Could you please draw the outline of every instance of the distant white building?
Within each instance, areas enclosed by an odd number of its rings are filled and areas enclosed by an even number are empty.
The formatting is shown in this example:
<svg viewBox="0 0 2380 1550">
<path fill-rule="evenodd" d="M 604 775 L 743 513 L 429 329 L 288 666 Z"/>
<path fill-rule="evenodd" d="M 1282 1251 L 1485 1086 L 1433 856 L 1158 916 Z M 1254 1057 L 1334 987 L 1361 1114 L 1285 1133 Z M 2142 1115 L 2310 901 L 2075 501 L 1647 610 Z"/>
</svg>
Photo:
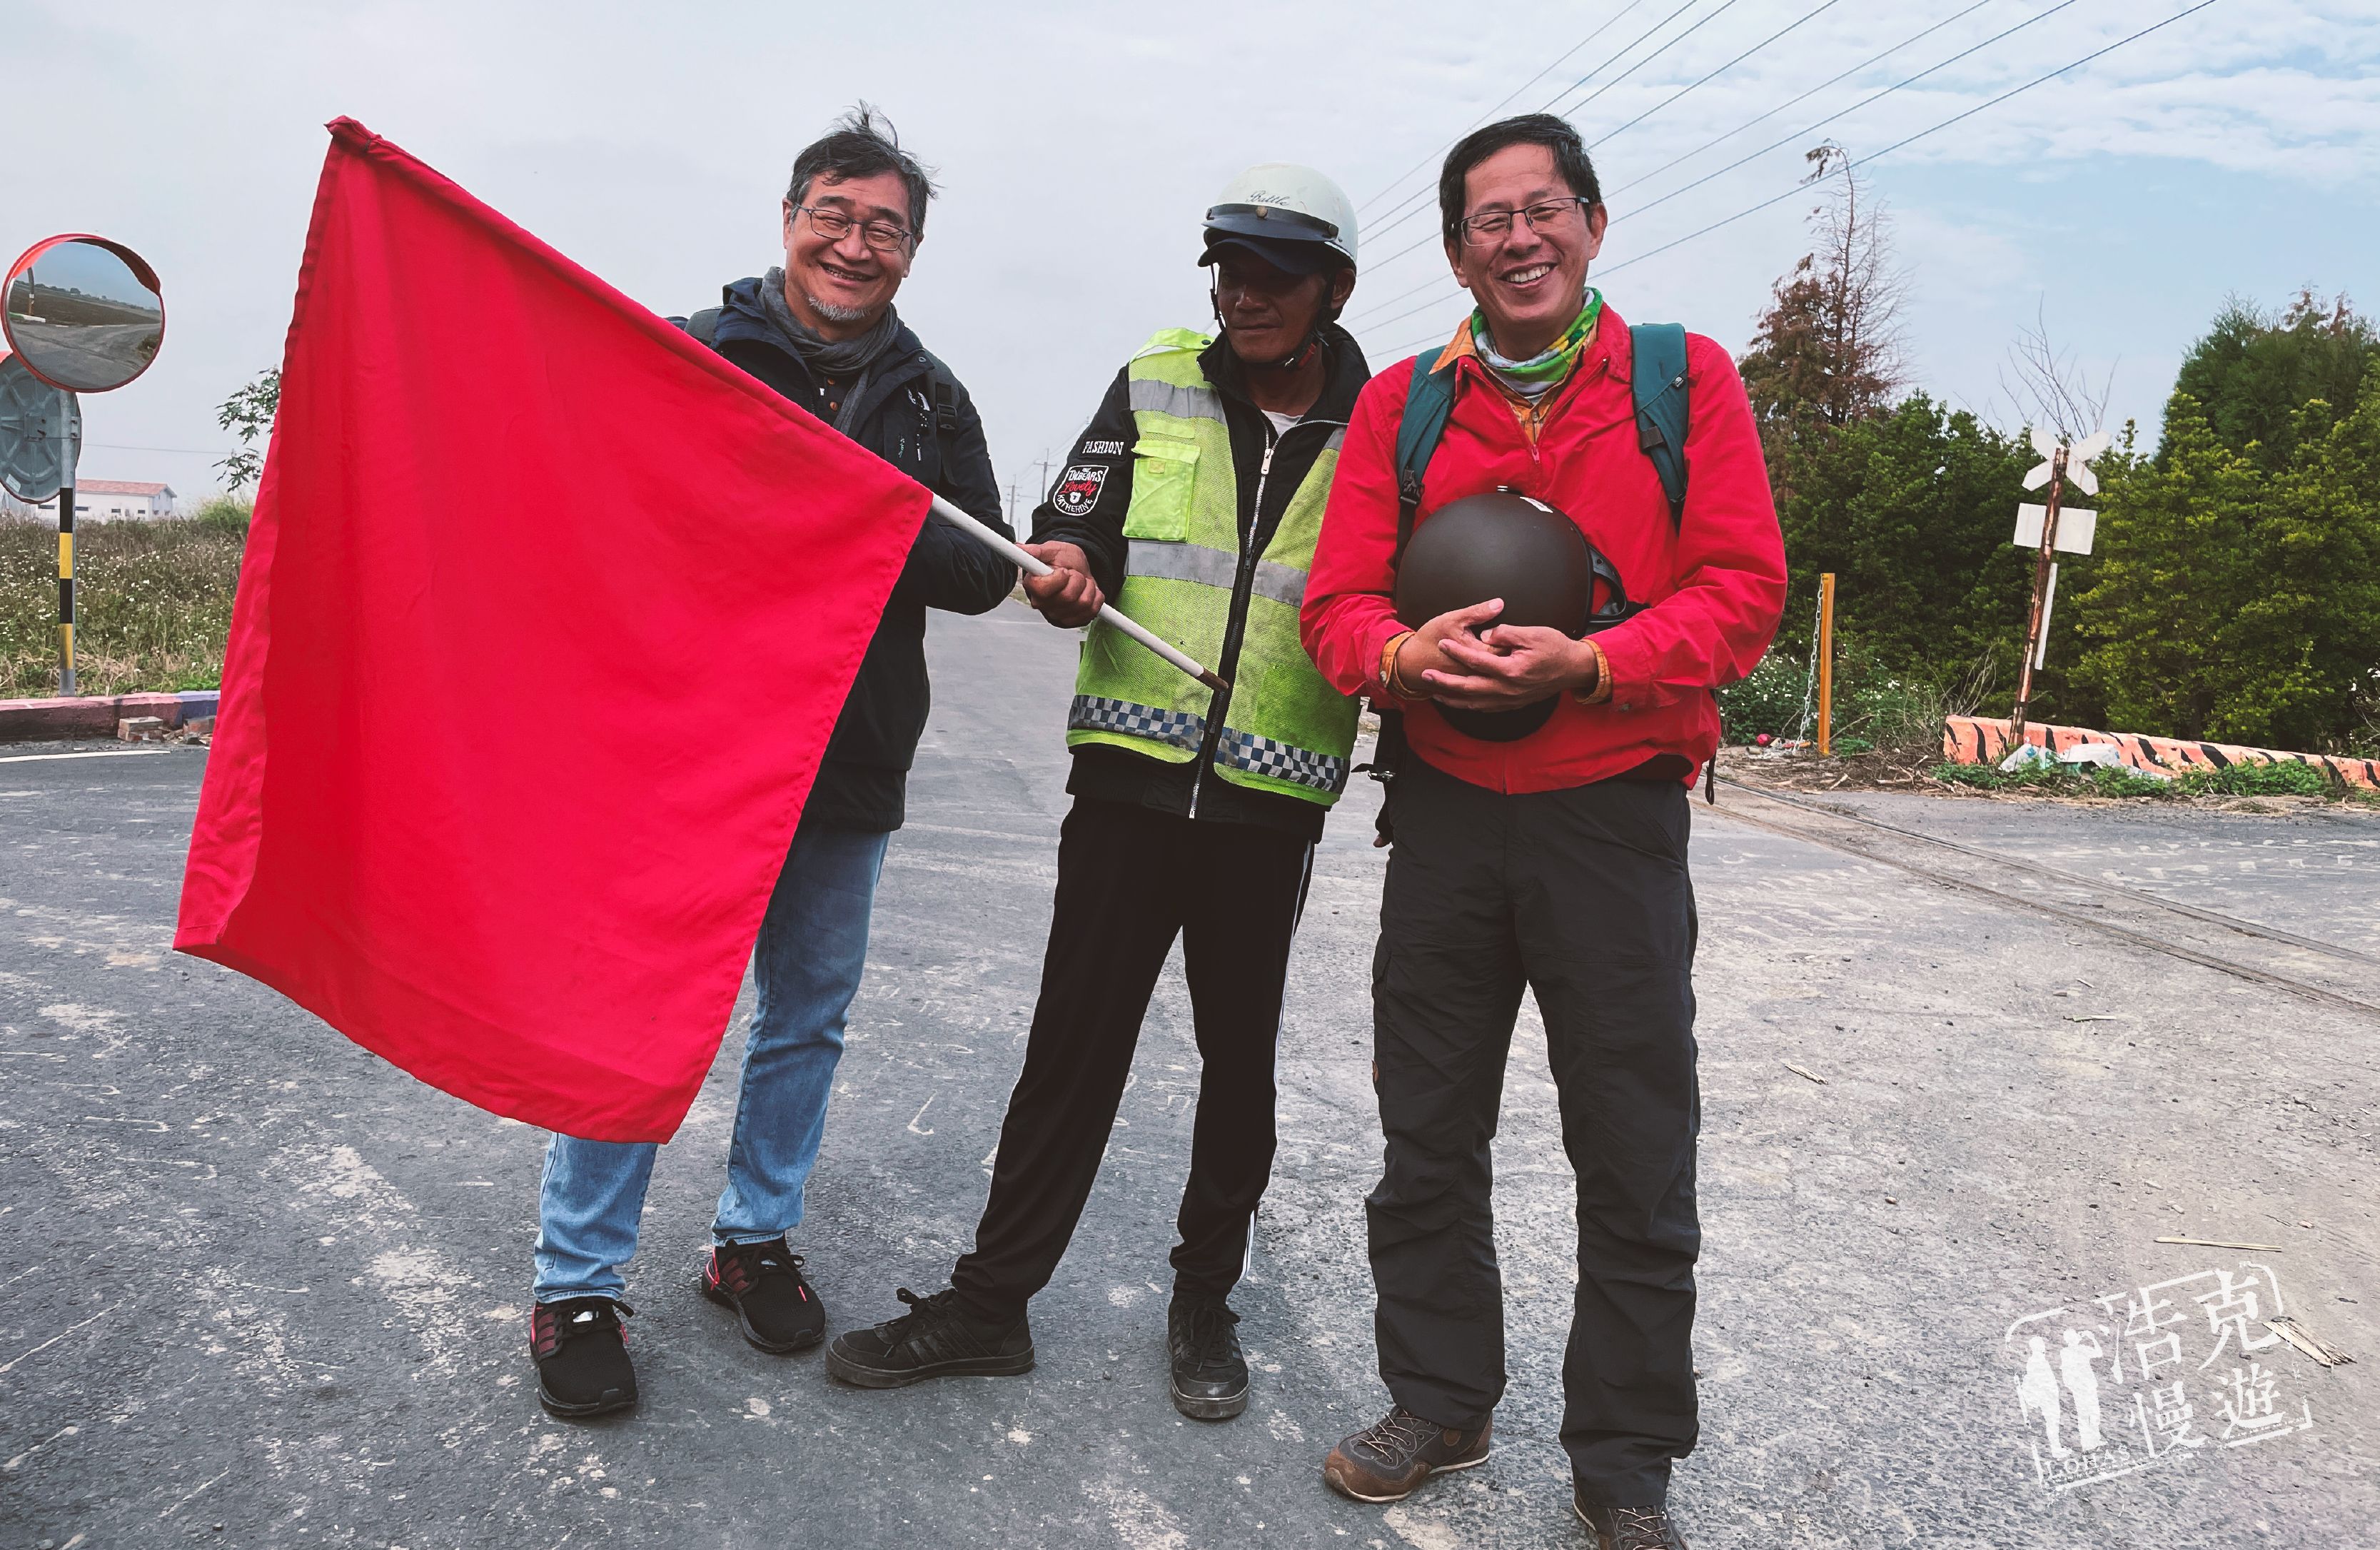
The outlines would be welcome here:
<svg viewBox="0 0 2380 1550">
<path fill-rule="evenodd" d="M 78 523 L 115 520 L 160 519 L 176 517 L 177 497 L 170 486 L 163 483 L 88 479 L 77 483 L 75 518 Z M 57 512 L 57 500 L 55 496 L 34 508 L 55 523 Z"/>
</svg>

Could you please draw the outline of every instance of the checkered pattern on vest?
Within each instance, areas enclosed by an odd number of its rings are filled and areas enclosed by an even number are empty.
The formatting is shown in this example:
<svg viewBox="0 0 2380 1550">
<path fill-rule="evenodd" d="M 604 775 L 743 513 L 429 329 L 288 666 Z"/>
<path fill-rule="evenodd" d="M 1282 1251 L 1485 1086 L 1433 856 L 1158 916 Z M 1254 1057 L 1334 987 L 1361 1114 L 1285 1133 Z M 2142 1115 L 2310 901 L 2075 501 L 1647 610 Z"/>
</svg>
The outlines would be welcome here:
<svg viewBox="0 0 2380 1550">
<path fill-rule="evenodd" d="M 1218 749 L 1219 757 L 1228 763 L 1250 773 L 1292 782 L 1335 795 L 1344 790 L 1351 768 L 1351 760 L 1321 754 L 1226 726 Z"/>
<path fill-rule="evenodd" d="M 1067 729 L 1113 732 L 1146 738 L 1196 751 L 1205 734 L 1204 717 L 1108 697 L 1079 694 L 1072 701 Z"/>
</svg>

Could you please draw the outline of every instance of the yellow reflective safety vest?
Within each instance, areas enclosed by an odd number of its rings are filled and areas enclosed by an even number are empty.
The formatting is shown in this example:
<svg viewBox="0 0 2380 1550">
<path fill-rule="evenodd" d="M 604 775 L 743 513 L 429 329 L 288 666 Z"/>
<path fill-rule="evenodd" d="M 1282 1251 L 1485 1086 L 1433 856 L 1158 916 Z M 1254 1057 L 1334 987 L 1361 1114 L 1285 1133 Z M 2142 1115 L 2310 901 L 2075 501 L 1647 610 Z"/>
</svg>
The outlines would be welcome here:
<svg viewBox="0 0 2380 1550">
<path fill-rule="evenodd" d="M 1290 499 L 1260 555 L 1240 554 L 1237 475 L 1221 398 L 1198 364 L 1211 336 L 1172 328 L 1158 333 L 1126 367 L 1129 399 L 1135 425 L 1132 490 L 1123 524 L 1129 556 L 1115 607 L 1232 681 L 1227 701 L 1104 623 L 1091 626 L 1083 648 L 1068 731 L 1069 747 L 1102 742 L 1175 764 L 1208 756 L 1214 774 L 1235 785 L 1330 806 L 1346 787 L 1357 723 L 1357 703 L 1322 679 L 1299 641 L 1299 610 L 1343 434 L 1343 424 L 1330 427 L 1328 442 Z M 1319 426 L 1286 434 L 1321 434 Z"/>
</svg>

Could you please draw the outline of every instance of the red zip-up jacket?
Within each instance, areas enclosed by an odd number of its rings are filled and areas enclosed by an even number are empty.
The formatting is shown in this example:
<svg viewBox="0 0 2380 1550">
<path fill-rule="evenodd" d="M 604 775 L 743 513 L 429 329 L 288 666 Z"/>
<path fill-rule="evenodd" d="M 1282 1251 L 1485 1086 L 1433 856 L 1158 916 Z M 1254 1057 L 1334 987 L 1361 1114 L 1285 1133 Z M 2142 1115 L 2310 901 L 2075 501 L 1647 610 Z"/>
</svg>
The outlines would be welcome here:
<svg viewBox="0 0 2380 1550">
<path fill-rule="evenodd" d="M 1726 350 L 1705 336 L 1687 336 L 1690 409 L 1687 500 L 1675 531 L 1658 475 L 1638 441 L 1630 381 L 1632 355 L 1628 327 L 1608 304 L 1576 369 L 1543 410 L 1535 445 L 1477 357 L 1464 351 L 1439 367 L 1461 373 L 1451 416 L 1427 469 L 1418 520 L 1459 497 L 1507 486 L 1566 512 L 1617 568 L 1631 598 L 1652 607 L 1596 637 L 1609 676 L 1590 704 L 1565 691 L 1546 726 L 1516 742 L 1485 742 L 1454 730 L 1429 702 L 1391 698 L 1380 677 L 1384 646 L 1402 629 L 1391 603 L 1398 502 L 1395 442 L 1414 369 L 1410 359 L 1378 373 L 1360 394 L 1343 443 L 1301 611 L 1302 641 L 1324 677 L 1341 690 L 1404 708 L 1412 751 L 1442 772 L 1506 794 L 1563 789 L 1625 774 L 1664 754 L 1682 757 L 1683 781 L 1717 751 L 1720 724 L 1711 690 L 1749 674 L 1775 636 L 1787 584 L 1782 542 L 1762 451 L 1743 386 Z"/>
</svg>

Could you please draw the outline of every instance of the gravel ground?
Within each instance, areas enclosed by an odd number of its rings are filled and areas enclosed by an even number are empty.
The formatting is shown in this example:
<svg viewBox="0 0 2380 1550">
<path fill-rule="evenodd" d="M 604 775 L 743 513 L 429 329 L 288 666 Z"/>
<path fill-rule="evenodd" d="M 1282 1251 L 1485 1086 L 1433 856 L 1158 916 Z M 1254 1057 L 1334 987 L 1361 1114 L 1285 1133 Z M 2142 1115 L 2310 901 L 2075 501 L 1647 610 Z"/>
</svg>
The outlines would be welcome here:
<svg viewBox="0 0 2380 1550">
<path fill-rule="evenodd" d="M 182 853 L 206 753 L 187 748 L 68 759 L 0 749 L 0 1545 L 492 1545 L 907 1544 L 1527 1546 L 1578 1544 L 1556 1432 L 1572 1259 L 1570 1186 L 1534 1010 L 1516 1037 L 1497 1154 L 1512 1381 L 1491 1463 L 1387 1509 L 1339 1502 L 1318 1480 L 1330 1442 L 1378 1412 L 1359 1202 L 1378 1170 L 1366 998 L 1382 856 L 1368 847 L 1373 789 L 1359 782 L 1322 848 L 1282 1037 L 1281 1150 L 1239 1308 L 1258 1387 L 1249 1413 L 1224 1426 L 1183 1422 L 1164 1396 L 1164 1252 L 1187 1149 L 1196 1060 L 1178 964 L 1160 984 L 1100 1182 L 1073 1251 L 1033 1313 L 1041 1365 L 1032 1375 L 872 1394 L 831 1385 L 816 1357 L 760 1357 L 690 1286 L 734 1110 L 735 1039 L 659 1167 L 631 1291 L 643 1408 L 589 1427 L 540 1413 L 522 1341 L 540 1135 L 422 1088 L 258 985 L 168 950 Z M 1697 1546 L 2224 1547 L 2380 1545 L 2375 1021 L 1729 819 L 1724 790 L 1694 841 L 1702 913 L 1702 1448 L 1680 1469 L 1674 1501 Z M 937 706 L 880 897 L 872 953 L 799 1248 L 838 1327 L 891 1316 L 895 1285 L 931 1289 L 968 1241 L 1037 984 L 1062 793 L 1071 639 L 1011 606 L 979 620 L 934 619 Z M 2354 813 L 2230 813 L 1860 796 L 1839 799 L 1889 821 L 2380 954 L 2380 823 Z M 2060 1396 L 2064 1459 L 2020 1404 L 2026 1335 L 2071 1328 L 2106 1354 Z M 2279 1342 L 2262 1320 L 2279 1310 L 2363 1361 L 2327 1371 Z M 2094 1386 L 2105 1436 L 2082 1448 L 2075 1411 Z M 2156 1242 L 2162 1235 L 2275 1245 L 2240 1251 Z"/>
</svg>

